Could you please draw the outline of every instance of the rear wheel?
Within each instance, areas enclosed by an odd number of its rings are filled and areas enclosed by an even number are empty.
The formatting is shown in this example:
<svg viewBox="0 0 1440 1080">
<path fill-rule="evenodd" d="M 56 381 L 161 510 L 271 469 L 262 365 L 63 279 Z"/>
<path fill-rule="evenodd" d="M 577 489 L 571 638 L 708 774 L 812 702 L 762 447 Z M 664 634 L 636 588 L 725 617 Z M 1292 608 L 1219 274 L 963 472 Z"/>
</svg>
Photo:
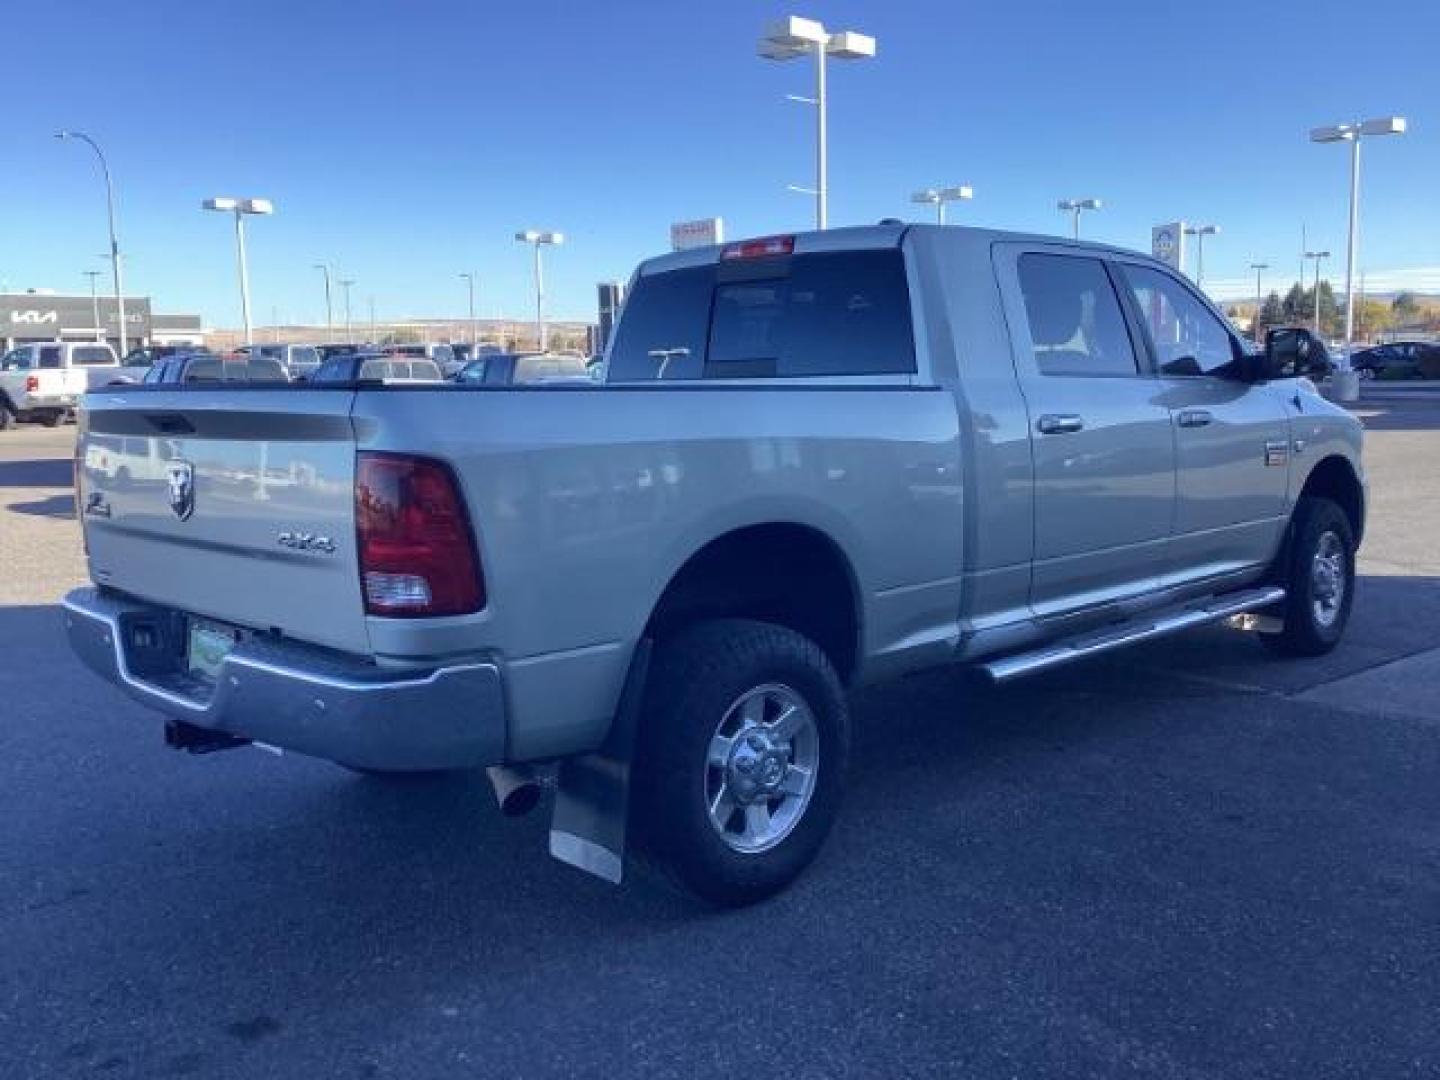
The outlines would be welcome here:
<svg viewBox="0 0 1440 1080">
<path fill-rule="evenodd" d="M 639 855 L 690 892 L 717 905 L 736 906 L 756 902 L 784 888 L 812 861 L 825 840 L 841 802 L 850 740 L 847 705 L 837 675 L 820 647 L 789 628 L 745 620 L 718 620 L 695 625 L 657 646 L 646 695 L 636 759 L 631 817 Z"/>
<path fill-rule="evenodd" d="M 48 428 L 53 428 L 58 427 L 64 416 L 64 410 L 54 410 L 44 414 L 41 419 L 41 423 Z"/>
<path fill-rule="evenodd" d="M 0 431 L 8 430 L 14 426 L 16 419 L 6 403 L 0 400 Z"/>
<path fill-rule="evenodd" d="M 1284 582 L 1287 592 L 1283 607 L 1283 630 L 1273 633 L 1261 633 L 1261 639 L 1272 651 L 1285 656 L 1319 656 L 1332 650 L 1342 637 L 1352 605 L 1354 589 L 1354 535 L 1345 512 L 1329 499 L 1308 497 L 1300 499 L 1293 518 L 1291 542 Z"/>
</svg>

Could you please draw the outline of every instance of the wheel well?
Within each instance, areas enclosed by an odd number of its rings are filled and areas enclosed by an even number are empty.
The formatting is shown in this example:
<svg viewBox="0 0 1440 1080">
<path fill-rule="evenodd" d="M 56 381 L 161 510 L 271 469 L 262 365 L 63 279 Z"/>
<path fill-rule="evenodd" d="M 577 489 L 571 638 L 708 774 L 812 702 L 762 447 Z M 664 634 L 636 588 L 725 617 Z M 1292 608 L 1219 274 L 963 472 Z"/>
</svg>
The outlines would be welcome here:
<svg viewBox="0 0 1440 1080">
<path fill-rule="evenodd" d="M 833 541 L 813 527 L 776 523 L 745 527 L 716 538 L 691 557 L 671 579 L 650 617 L 646 634 L 660 638 L 685 625 L 707 618 L 746 617 L 785 625 L 815 641 L 827 655 L 843 682 L 849 680 L 856 667 L 859 638 L 857 593 L 850 566 Z"/>
<path fill-rule="evenodd" d="M 1329 499 L 1339 505 L 1348 518 L 1357 547 L 1363 534 L 1365 513 L 1363 489 L 1350 463 L 1341 456 L 1331 456 L 1322 460 L 1311 472 L 1307 478 L 1301 492 L 1301 497 L 1320 497 Z"/>
</svg>

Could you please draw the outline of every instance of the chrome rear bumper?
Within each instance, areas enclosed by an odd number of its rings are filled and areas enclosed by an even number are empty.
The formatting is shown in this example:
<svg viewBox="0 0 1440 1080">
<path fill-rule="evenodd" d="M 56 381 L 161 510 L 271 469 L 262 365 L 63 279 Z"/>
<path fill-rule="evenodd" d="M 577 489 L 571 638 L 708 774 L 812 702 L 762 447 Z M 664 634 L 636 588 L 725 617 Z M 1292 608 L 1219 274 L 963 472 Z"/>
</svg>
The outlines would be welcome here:
<svg viewBox="0 0 1440 1080">
<path fill-rule="evenodd" d="M 73 650 L 92 669 L 138 701 L 190 725 L 358 767 L 400 771 L 471 767 L 501 763 L 505 755 L 506 719 L 501 673 L 494 663 L 480 661 L 399 672 L 316 648 L 262 637 L 243 639 L 223 661 L 213 686 L 184 676 L 183 655 L 173 638 L 175 626 L 184 626 L 184 614 L 85 588 L 70 592 L 63 604 L 66 631 Z"/>
</svg>

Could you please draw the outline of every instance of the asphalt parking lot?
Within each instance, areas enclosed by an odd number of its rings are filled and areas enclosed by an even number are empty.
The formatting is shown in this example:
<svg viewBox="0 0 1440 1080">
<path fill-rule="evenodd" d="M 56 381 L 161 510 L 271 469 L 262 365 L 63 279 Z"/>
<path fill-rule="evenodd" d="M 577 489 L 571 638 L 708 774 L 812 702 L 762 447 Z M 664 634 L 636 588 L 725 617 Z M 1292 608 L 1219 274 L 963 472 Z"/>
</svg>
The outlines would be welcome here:
<svg viewBox="0 0 1440 1080">
<path fill-rule="evenodd" d="M 84 576 L 69 490 L 73 428 L 0 433 L 0 1077 L 885 1076 L 1391 1077 L 1440 1075 L 1440 546 L 1440 394 L 1377 394 L 1364 406 L 1373 502 L 1354 614 L 1344 646 L 1319 661 L 1276 662 L 1243 633 L 1209 629 L 997 691 L 945 671 L 858 695 L 856 764 L 847 810 L 825 854 L 792 891 L 754 910 L 713 914 L 642 883 L 611 890 L 544 855 L 545 815 L 502 821 L 480 777 L 398 785 L 359 778 L 325 763 L 246 750 L 193 759 L 163 749 L 158 721 L 78 668 L 62 642 L 55 600 Z"/>
</svg>

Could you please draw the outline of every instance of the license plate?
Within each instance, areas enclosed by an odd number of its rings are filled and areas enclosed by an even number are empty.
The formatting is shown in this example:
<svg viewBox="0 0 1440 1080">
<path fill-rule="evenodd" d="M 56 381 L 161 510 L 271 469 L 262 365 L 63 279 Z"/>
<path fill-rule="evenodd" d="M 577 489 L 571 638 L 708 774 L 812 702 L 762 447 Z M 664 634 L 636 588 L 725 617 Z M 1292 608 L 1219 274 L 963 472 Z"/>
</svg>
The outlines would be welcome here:
<svg viewBox="0 0 1440 1080">
<path fill-rule="evenodd" d="M 229 627 L 197 619 L 190 619 L 189 626 L 187 656 L 187 665 L 191 673 L 202 675 L 213 681 L 217 679 L 222 662 L 238 641 L 238 632 Z"/>
</svg>

